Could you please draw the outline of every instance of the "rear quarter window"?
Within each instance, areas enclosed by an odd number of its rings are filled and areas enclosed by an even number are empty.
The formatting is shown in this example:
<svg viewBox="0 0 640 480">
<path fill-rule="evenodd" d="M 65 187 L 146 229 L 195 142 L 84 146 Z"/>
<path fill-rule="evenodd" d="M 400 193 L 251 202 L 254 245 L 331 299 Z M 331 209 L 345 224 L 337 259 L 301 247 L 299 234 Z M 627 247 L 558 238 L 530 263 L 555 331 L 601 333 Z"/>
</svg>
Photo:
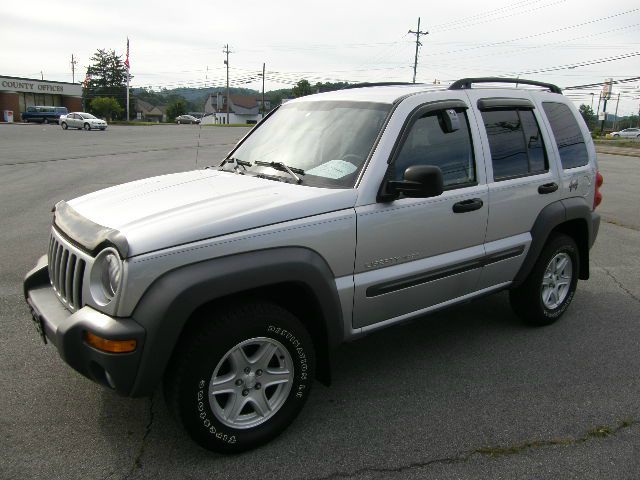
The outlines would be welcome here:
<svg viewBox="0 0 640 480">
<path fill-rule="evenodd" d="M 589 161 L 589 159 L 584 137 L 579 125 L 574 115 L 569 107 L 565 104 L 552 102 L 543 102 L 543 108 L 549 121 L 559 152 L 563 169 L 569 169 L 587 165 Z"/>
</svg>

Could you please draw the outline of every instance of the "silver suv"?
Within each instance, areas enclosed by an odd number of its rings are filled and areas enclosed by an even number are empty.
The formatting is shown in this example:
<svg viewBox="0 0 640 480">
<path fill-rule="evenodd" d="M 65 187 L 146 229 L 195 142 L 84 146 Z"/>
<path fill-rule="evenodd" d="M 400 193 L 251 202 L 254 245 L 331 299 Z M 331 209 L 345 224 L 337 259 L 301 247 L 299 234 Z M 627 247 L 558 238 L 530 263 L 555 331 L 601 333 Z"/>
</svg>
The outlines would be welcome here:
<svg viewBox="0 0 640 480">
<path fill-rule="evenodd" d="M 531 325 L 547 325 L 557 320 L 572 302 L 579 279 L 589 278 L 589 252 L 598 231 L 601 176 L 597 170 L 595 148 L 580 114 L 555 85 L 520 79 L 476 78 L 457 81 L 448 88 L 435 90 L 423 85 L 391 85 L 356 88 L 301 98 L 279 107 L 242 139 L 221 163 L 207 169 L 143 179 L 56 204 L 48 251 L 24 280 L 24 293 L 41 338 L 54 344 L 63 359 L 83 375 L 126 396 L 146 396 L 162 383 L 169 404 L 194 441 L 213 451 L 237 452 L 263 444 L 285 429 L 302 409 L 315 378 L 329 383 L 331 348 L 377 330 L 492 292 L 508 289 L 513 310 Z M 495 83 L 517 82 L 526 89 L 497 87 Z"/>
</svg>

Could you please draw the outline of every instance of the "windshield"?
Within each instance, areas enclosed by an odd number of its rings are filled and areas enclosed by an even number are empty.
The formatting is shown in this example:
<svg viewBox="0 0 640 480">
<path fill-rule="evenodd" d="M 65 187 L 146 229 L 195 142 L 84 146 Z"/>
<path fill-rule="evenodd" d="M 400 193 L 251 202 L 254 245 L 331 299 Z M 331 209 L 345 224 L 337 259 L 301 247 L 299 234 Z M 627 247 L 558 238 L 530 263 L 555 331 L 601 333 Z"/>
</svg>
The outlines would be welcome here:
<svg viewBox="0 0 640 480">
<path fill-rule="evenodd" d="M 281 107 L 263 124 L 258 127 L 231 155 L 235 159 L 253 164 L 247 171 L 289 177 L 287 173 L 271 167 L 254 165 L 256 161 L 263 162 L 281 162 L 291 168 L 304 171 L 302 178 L 304 185 L 344 188 L 352 187 L 369 154 L 391 108 L 390 104 L 344 101 L 310 101 L 286 104 Z"/>
<path fill-rule="evenodd" d="M 86 113 L 81 113 L 83 114 L 79 114 L 85 119 L 96 119 L 96 117 L 90 114 Z"/>
</svg>

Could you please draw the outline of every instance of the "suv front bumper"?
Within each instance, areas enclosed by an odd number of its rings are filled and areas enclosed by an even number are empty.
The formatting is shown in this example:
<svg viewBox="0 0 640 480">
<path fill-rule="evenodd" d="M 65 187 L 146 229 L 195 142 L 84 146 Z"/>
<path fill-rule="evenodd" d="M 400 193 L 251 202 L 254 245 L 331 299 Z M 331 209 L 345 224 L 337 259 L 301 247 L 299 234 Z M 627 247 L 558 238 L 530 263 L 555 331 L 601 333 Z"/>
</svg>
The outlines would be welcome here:
<svg viewBox="0 0 640 480">
<path fill-rule="evenodd" d="M 62 359 L 81 374 L 123 395 L 130 395 L 137 375 L 145 337 L 145 329 L 132 318 L 115 318 L 104 314 L 88 306 L 83 307 L 73 313 L 66 309 L 58 298 L 50 283 L 46 256 L 42 256 L 35 267 L 26 276 L 24 282 L 24 294 L 31 311 L 34 322 L 44 341 L 54 344 Z M 100 337 L 110 340 L 136 340 L 136 350 L 130 353 L 110 353 L 99 350 L 85 343 L 86 332 L 90 332 Z"/>
</svg>

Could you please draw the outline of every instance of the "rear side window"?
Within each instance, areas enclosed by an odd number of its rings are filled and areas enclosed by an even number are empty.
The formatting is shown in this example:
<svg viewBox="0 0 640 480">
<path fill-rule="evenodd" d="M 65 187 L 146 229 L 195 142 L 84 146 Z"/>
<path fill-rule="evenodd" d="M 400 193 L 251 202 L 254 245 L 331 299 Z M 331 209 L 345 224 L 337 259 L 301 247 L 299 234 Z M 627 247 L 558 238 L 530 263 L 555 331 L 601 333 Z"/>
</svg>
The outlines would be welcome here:
<svg viewBox="0 0 640 480">
<path fill-rule="evenodd" d="M 538 125 L 532 110 L 516 110 L 500 109 L 483 111 L 482 116 L 485 126 L 490 146 L 494 177 L 496 181 L 542 173 L 548 171 L 548 160 Z"/>
<path fill-rule="evenodd" d="M 561 103 L 543 102 L 543 108 L 549 121 L 559 152 L 563 169 L 568 169 L 577 167 L 587 165 L 589 161 L 587 150 L 582 132 L 577 122 L 575 117 L 567 105 Z"/>
<path fill-rule="evenodd" d="M 429 165 L 438 166 L 442 171 L 445 188 L 456 188 L 474 184 L 476 179 L 475 174 L 474 156 L 470 136 L 468 120 L 464 109 L 456 109 L 460 125 L 458 130 L 447 132 L 443 124 L 443 111 L 431 112 L 415 121 L 394 163 L 394 178 L 401 181 L 407 167 L 415 165 Z"/>
</svg>

